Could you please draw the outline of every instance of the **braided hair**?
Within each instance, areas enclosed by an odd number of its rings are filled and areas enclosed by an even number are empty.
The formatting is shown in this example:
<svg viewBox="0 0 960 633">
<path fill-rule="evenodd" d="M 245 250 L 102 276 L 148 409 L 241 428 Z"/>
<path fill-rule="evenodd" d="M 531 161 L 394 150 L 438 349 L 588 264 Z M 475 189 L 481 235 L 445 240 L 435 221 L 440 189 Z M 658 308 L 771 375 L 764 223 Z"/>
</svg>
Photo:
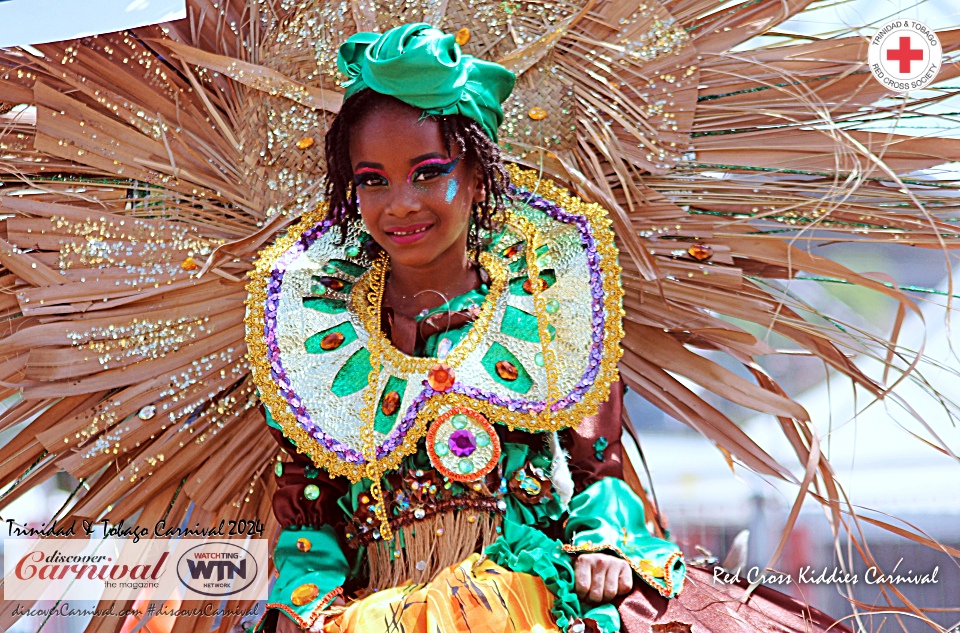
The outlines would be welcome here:
<svg viewBox="0 0 960 633">
<path fill-rule="evenodd" d="M 488 231 L 494 229 L 504 209 L 508 190 L 509 178 L 503 164 L 499 146 L 487 136 L 478 123 L 462 115 L 457 114 L 437 117 L 445 149 L 450 152 L 455 142 L 468 166 L 480 168 L 485 194 L 484 200 L 475 204 L 471 213 L 471 225 L 467 246 L 477 258 L 481 249 L 481 230 Z M 364 115 L 389 102 L 402 103 L 398 99 L 365 88 L 347 99 L 334 119 L 325 137 L 325 148 L 327 168 L 326 193 L 330 211 L 329 216 L 341 231 L 341 242 L 345 240 L 348 225 L 360 217 L 351 159 L 349 153 L 350 134 Z"/>
</svg>

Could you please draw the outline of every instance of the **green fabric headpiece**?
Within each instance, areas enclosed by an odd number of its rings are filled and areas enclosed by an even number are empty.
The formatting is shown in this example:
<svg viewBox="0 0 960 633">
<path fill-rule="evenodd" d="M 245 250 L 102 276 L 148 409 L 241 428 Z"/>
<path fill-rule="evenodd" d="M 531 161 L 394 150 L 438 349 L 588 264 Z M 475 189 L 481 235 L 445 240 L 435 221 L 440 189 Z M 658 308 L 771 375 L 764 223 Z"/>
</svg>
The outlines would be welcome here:
<svg viewBox="0 0 960 633">
<path fill-rule="evenodd" d="M 411 106 L 423 109 L 423 116 L 461 114 L 479 123 L 490 138 L 497 142 L 497 130 L 503 119 L 502 103 L 510 95 L 517 77 L 501 65 L 463 54 L 454 37 L 424 23 L 415 23 L 396 27 L 381 35 L 373 32 L 361 32 L 351 36 L 338 50 L 338 69 L 349 78 L 342 85 L 345 89 L 345 100 L 365 88 L 394 97 Z"/>
</svg>

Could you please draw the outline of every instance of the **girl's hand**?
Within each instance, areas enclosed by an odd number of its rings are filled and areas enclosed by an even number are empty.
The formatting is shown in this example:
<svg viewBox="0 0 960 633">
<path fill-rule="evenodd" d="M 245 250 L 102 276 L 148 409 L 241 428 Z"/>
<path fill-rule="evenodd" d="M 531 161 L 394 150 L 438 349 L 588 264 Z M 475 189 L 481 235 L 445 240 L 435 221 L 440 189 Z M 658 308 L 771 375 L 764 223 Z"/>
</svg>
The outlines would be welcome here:
<svg viewBox="0 0 960 633">
<path fill-rule="evenodd" d="M 580 554 L 575 561 L 575 590 L 579 597 L 595 603 L 606 603 L 618 596 L 626 594 L 633 588 L 633 570 L 626 561 L 608 554 Z"/>
<path fill-rule="evenodd" d="M 276 630 L 276 633 L 303 633 L 303 629 L 291 619 L 283 614 L 279 614 Z M 321 616 L 309 630 L 312 633 L 319 633 L 323 628 L 325 618 Z M 346 604 L 344 598 L 340 595 L 329 606 L 344 607 Z"/>
</svg>

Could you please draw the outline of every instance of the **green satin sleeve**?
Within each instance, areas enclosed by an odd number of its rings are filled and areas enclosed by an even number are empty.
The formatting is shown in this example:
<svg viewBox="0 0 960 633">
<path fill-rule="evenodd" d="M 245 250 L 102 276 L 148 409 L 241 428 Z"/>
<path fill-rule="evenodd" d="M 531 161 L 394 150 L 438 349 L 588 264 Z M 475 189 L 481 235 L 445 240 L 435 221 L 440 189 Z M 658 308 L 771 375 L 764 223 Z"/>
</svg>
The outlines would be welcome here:
<svg viewBox="0 0 960 633">
<path fill-rule="evenodd" d="M 651 535 L 646 526 L 642 502 L 623 480 L 610 477 L 596 482 L 571 499 L 569 518 L 565 526 L 566 550 L 570 552 L 611 552 L 623 558 L 641 578 L 665 597 L 675 597 L 682 588 L 686 570 L 681 549 L 671 542 Z"/>
<path fill-rule="evenodd" d="M 267 610 L 278 610 L 298 624 L 303 630 L 311 627 L 324 609 L 330 605 L 343 592 L 342 587 L 348 572 L 348 564 L 332 528 L 325 524 L 318 529 L 308 528 L 287 528 L 282 531 L 273 554 L 274 562 L 279 575 L 268 598 L 266 606 Z"/>
</svg>

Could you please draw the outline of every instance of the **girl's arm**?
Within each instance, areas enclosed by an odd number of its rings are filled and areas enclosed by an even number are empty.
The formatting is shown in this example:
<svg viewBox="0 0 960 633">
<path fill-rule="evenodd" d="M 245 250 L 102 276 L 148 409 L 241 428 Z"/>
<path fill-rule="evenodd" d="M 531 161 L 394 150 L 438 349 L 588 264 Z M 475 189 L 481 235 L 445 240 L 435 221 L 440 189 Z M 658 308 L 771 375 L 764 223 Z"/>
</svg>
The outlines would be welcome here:
<svg viewBox="0 0 960 633">
<path fill-rule="evenodd" d="M 293 457 L 293 461 L 279 464 L 276 469 L 277 490 L 273 499 L 273 511 L 282 529 L 272 557 L 279 575 L 267 601 L 268 616 L 263 619 L 265 624 L 279 616 L 271 614 L 270 610 L 281 612 L 301 629 L 308 629 L 318 621 L 323 611 L 342 594 L 349 567 L 336 532 L 331 524 L 336 523 L 338 515 L 337 500 L 346 492 L 343 481 L 332 481 L 323 470 L 317 469 L 307 457 L 298 453 L 267 414 L 268 423 L 276 440 Z"/>
<path fill-rule="evenodd" d="M 612 384 L 610 399 L 600 407 L 597 415 L 586 418 L 576 430 L 567 430 L 562 442 L 569 455 L 569 465 L 574 484 L 575 493 L 570 503 L 570 512 L 564 533 L 567 551 L 578 553 L 599 552 L 615 555 L 630 565 L 633 571 L 665 597 L 673 597 L 680 591 L 685 574 L 685 566 L 680 548 L 669 541 L 652 536 L 646 526 L 642 502 L 623 480 L 622 427 L 623 385 L 619 382 Z M 585 573 L 581 563 L 576 571 L 581 578 Z M 590 565 L 596 566 L 596 561 L 587 559 Z"/>
</svg>

